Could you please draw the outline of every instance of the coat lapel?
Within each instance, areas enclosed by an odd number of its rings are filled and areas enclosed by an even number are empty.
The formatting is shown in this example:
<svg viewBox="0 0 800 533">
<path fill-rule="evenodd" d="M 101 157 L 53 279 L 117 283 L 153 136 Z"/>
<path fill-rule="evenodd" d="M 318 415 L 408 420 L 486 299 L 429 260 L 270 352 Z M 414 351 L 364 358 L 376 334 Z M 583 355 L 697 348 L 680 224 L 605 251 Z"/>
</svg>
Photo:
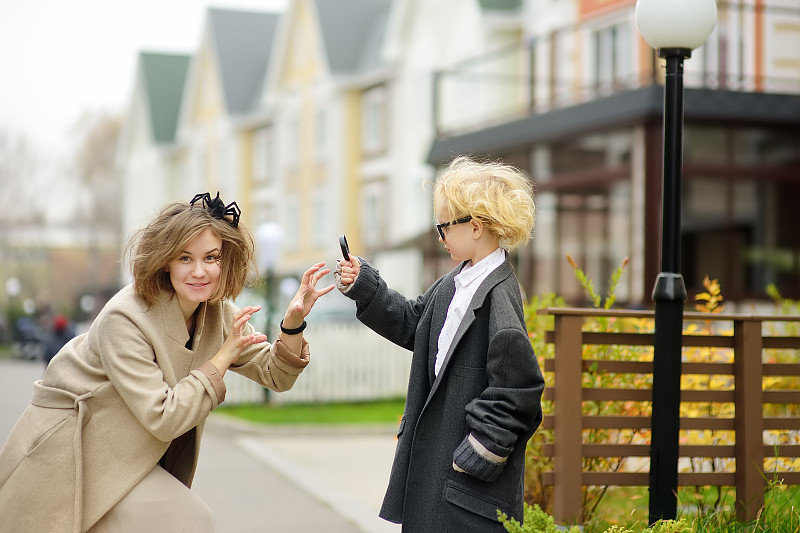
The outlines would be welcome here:
<svg viewBox="0 0 800 533">
<path fill-rule="evenodd" d="M 191 371 L 193 362 L 194 354 L 191 350 L 187 349 L 186 345 L 189 340 L 189 335 L 178 298 L 171 294 L 162 294 L 157 305 L 152 310 L 158 313 L 157 317 L 163 326 L 165 335 L 174 344 L 166 353 L 168 360 L 159 359 L 159 363 L 169 384 L 172 385 Z M 199 329 L 196 329 L 194 342 L 197 343 Z M 202 324 L 202 320 L 198 320 L 198 324 Z"/>
<path fill-rule="evenodd" d="M 492 288 L 512 274 L 513 270 L 508 259 L 505 262 L 495 269 L 481 284 L 472 299 L 458 328 L 446 355 L 439 373 L 436 377 L 431 390 L 430 397 L 434 394 L 441 380 L 442 375 L 448 371 L 453 354 L 455 348 L 474 321 L 476 310 L 482 307 L 488 294 Z M 453 288 L 453 293 L 448 301 L 448 308 L 455 291 Z M 439 332 L 444 323 L 443 317 L 439 328 Z M 443 312 L 447 314 L 447 308 Z M 438 331 L 436 335 L 438 343 Z M 430 367 L 433 368 L 432 362 Z"/>
<path fill-rule="evenodd" d="M 184 347 L 189 339 L 189 336 L 178 299 L 174 294 L 165 292 L 160 296 L 158 304 L 154 307 L 160 314 L 160 318 L 163 325 L 166 336 Z"/>
</svg>

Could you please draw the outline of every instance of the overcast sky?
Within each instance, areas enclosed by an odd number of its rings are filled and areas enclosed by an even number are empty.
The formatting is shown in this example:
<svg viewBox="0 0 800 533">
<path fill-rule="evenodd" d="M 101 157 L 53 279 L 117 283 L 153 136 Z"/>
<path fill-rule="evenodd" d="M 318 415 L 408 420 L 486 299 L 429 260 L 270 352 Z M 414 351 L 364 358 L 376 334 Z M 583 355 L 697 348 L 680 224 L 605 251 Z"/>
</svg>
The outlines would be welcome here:
<svg viewBox="0 0 800 533">
<path fill-rule="evenodd" d="M 26 137 L 37 152 L 66 151 L 71 128 L 84 112 L 106 111 L 123 114 L 130 99 L 138 54 L 140 50 L 191 53 L 197 50 L 208 6 L 265 11 L 285 10 L 288 0 L 0 0 L 0 131 Z"/>
</svg>

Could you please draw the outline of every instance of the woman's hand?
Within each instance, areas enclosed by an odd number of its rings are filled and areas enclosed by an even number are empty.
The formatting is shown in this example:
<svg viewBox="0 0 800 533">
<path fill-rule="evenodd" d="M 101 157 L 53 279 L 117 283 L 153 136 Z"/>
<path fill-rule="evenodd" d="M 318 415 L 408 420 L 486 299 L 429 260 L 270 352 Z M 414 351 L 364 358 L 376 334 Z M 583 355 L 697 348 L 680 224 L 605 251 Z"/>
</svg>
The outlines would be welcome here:
<svg viewBox="0 0 800 533">
<path fill-rule="evenodd" d="M 238 311 L 234 316 L 232 327 L 230 332 L 222 346 L 215 356 L 210 360 L 217 368 L 220 374 L 223 375 L 229 366 L 237 361 L 245 348 L 254 344 L 263 343 L 267 341 L 267 336 L 257 332 L 247 335 L 242 334 L 245 330 L 247 324 L 252 315 L 261 310 L 261 306 L 246 306 Z"/>
<path fill-rule="evenodd" d="M 326 263 L 322 262 L 314 265 L 305 272 L 302 279 L 301 284 L 291 302 L 284 316 L 284 327 L 287 329 L 294 329 L 301 326 L 305 318 L 310 312 L 318 298 L 330 292 L 334 288 L 333 284 L 317 291 L 316 286 L 317 282 L 324 276 L 330 273 L 330 269 L 322 268 Z"/>
<path fill-rule="evenodd" d="M 349 261 L 340 260 L 338 263 L 337 274 L 338 282 L 345 286 L 351 285 L 357 277 L 360 271 L 360 263 L 359 259 L 351 254 L 349 254 Z"/>
</svg>

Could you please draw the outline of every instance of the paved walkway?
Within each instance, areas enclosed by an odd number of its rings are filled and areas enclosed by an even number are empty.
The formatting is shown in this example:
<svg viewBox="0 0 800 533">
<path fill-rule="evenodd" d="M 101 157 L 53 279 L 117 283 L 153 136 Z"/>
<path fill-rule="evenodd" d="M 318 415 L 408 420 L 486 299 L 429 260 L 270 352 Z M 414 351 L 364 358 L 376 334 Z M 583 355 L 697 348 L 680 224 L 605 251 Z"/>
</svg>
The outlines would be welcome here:
<svg viewBox="0 0 800 533">
<path fill-rule="evenodd" d="M 400 531 L 400 526 L 381 520 L 377 515 L 388 478 L 395 445 L 393 426 L 363 428 L 287 427 L 267 427 L 246 423 L 213 413 L 207 424 L 193 489 L 212 508 L 218 533 L 389 533 Z M 4 441 L 17 418 L 30 401 L 33 381 L 41 377 L 43 366 L 37 363 L 0 360 L 0 440 Z"/>
<path fill-rule="evenodd" d="M 388 479 L 395 446 L 394 428 L 267 427 L 249 424 L 213 413 L 206 426 L 194 489 L 212 507 L 219 533 L 268 531 L 298 533 L 391 533 L 400 531 L 400 526 L 386 522 L 377 516 Z M 264 515 L 277 519 L 277 523 L 268 528 L 261 526 Z M 218 505 L 217 501 L 238 498 L 243 499 Z M 239 463 L 233 458 L 226 455 L 239 456 Z M 246 470 L 238 470 L 237 463 Z"/>
</svg>

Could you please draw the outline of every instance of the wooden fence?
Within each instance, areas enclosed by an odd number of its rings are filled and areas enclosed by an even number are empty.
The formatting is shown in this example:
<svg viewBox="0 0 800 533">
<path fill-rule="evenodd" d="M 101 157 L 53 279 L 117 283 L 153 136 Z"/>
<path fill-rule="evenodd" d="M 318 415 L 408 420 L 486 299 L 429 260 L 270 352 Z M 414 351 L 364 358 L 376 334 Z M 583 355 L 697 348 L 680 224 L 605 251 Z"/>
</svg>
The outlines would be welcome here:
<svg viewBox="0 0 800 533">
<path fill-rule="evenodd" d="M 727 390 L 681 390 L 681 402 L 733 403 L 735 415 L 728 417 L 680 417 L 681 435 L 688 430 L 732 431 L 736 442 L 730 445 L 680 445 L 679 454 L 685 464 L 686 458 L 731 458 L 735 460 L 735 471 L 678 472 L 679 486 L 735 486 L 737 513 L 741 520 L 753 520 L 764 503 L 764 490 L 767 479 L 782 479 L 785 484 L 800 484 L 800 472 L 765 469 L 765 459 L 782 458 L 790 462 L 800 457 L 800 445 L 782 443 L 774 435 L 792 436 L 790 441 L 798 442 L 800 416 L 764 416 L 764 404 L 800 404 L 800 390 L 767 390 L 763 378 L 800 376 L 799 358 L 790 363 L 769 363 L 764 349 L 800 350 L 800 337 L 764 334 L 768 322 L 774 330 L 791 323 L 800 323 L 800 316 L 759 316 L 755 315 L 684 313 L 684 324 L 694 321 L 712 325 L 713 331 L 729 330 L 733 334 L 683 335 L 684 357 L 682 375 L 728 375 L 733 385 Z M 586 331 L 587 318 L 628 319 L 653 319 L 653 313 L 588 309 L 549 308 L 540 312 L 554 317 L 554 329 L 546 334 L 546 342 L 554 344 L 554 358 L 546 360 L 544 370 L 553 373 L 553 387 L 546 389 L 544 399 L 553 400 L 553 414 L 545 416 L 542 427 L 553 429 L 553 442 L 545 445 L 545 454 L 553 458 L 553 471 L 544 473 L 544 484 L 553 486 L 554 516 L 561 524 L 580 521 L 582 500 L 579 496 L 584 486 L 647 486 L 649 482 L 648 464 L 649 443 L 605 444 L 584 442 L 584 430 L 645 430 L 651 428 L 650 416 L 588 416 L 585 405 L 592 402 L 651 402 L 652 389 L 609 389 L 583 387 L 583 372 L 630 374 L 652 374 L 652 361 L 617 361 L 586 359 L 582 355 L 587 346 L 653 346 L 653 333 L 627 333 Z M 584 458 L 637 457 L 644 466 L 637 471 L 583 471 Z M 732 362 L 685 362 L 686 350 L 690 346 L 733 350 Z"/>
<path fill-rule="evenodd" d="M 264 402 L 267 398 L 274 403 L 295 403 L 374 400 L 405 397 L 411 361 L 411 353 L 382 338 L 360 323 L 347 322 L 341 323 L 317 324 L 307 329 L 304 334 L 310 345 L 312 361 L 299 377 L 292 389 L 282 393 L 270 393 L 268 397 L 265 389 L 233 372 L 227 372 L 224 379 L 228 388 L 225 404 Z"/>
</svg>

